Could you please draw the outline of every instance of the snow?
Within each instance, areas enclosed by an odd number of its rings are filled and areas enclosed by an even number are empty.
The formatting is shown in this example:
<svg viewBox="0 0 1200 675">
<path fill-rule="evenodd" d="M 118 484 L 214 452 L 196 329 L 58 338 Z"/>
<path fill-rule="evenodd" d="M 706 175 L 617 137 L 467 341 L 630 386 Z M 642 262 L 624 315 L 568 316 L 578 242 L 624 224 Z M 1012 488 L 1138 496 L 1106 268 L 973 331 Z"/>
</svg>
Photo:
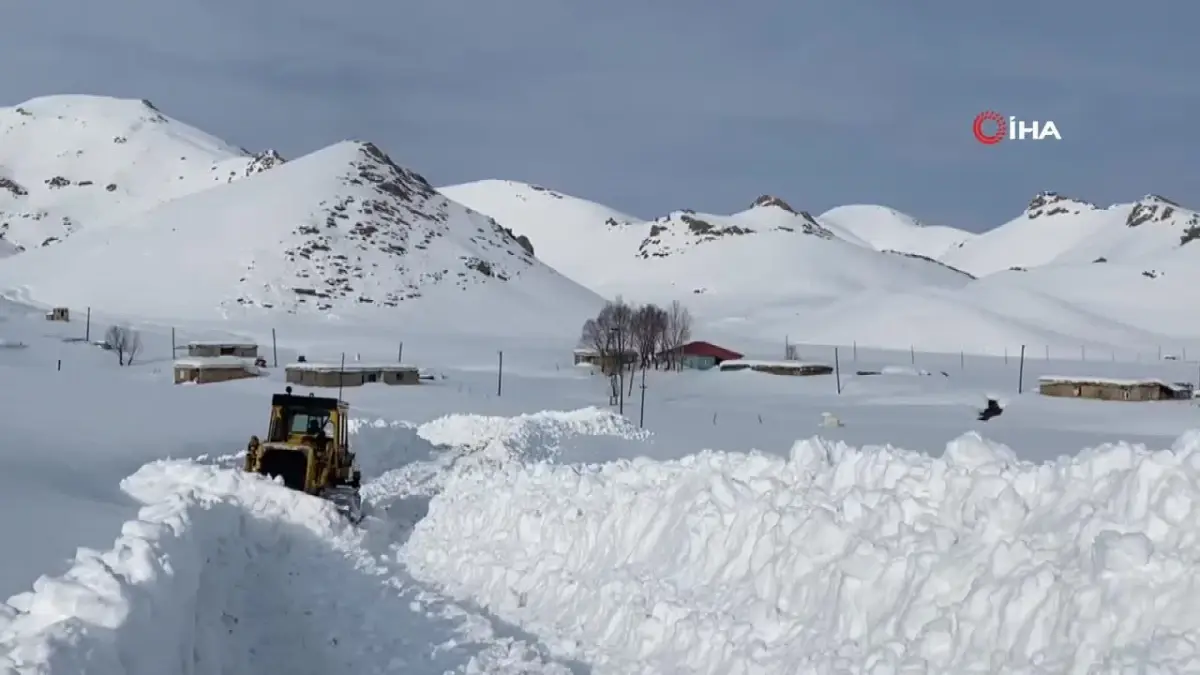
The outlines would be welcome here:
<svg viewBox="0 0 1200 675">
<path fill-rule="evenodd" d="M 174 364 L 181 367 L 200 368 L 254 367 L 255 359 L 242 357 L 228 356 L 215 356 L 213 357 L 192 357 L 176 359 Z"/>
<path fill-rule="evenodd" d="M 143 505 L 136 518 L 125 523 L 111 549 L 105 552 L 80 550 L 71 569 L 60 577 L 40 577 L 31 590 L 8 599 L 0 625 L 0 668 L 7 672 L 160 674 L 174 672 L 236 673 L 435 672 L 457 666 L 464 672 L 569 673 L 568 668 L 551 663 L 518 641 L 500 638 L 483 626 L 462 619 L 466 612 L 411 583 L 387 560 L 366 550 L 362 534 L 349 529 L 329 504 L 262 479 L 223 469 L 180 461 L 148 464 L 121 483 L 124 490 Z M 463 648 L 468 641 L 485 644 L 485 649 Z M 281 615 L 295 619 L 285 627 L 277 621 Z"/>
<path fill-rule="evenodd" d="M 367 142 L 343 142 L 286 163 L 269 163 L 163 118 L 139 102 L 72 97 L 47 99 L 11 120 L 48 129 L 50 141 L 15 144 L 11 167 L 94 161 L 95 175 L 129 176 L 138 197 L 66 199 L 77 186 L 40 189 L 14 208 L 78 215 L 80 226 L 62 241 L 0 260 L 0 346 L 0 398 L 6 443 L 0 449 L 0 674 L 323 673 L 982 673 L 1198 672 L 1200 617 L 1192 601 L 1199 536 L 1200 437 L 1194 400 L 1120 403 L 1039 395 L 1041 377 L 1192 383 L 1200 379 L 1200 319 L 1183 310 L 1197 282 L 1193 247 L 1177 245 L 1186 210 L 1158 198 L 1104 210 L 1043 195 L 1030 209 L 1052 244 L 1056 225 L 1077 218 L 1135 218 L 1137 226 L 1080 227 L 1042 266 L 973 278 L 928 258 L 935 230 L 880 207 L 844 208 L 816 218 L 766 194 L 733 216 L 680 211 L 646 222 L 548 190 L 501 181 L 459 186 L 463 207 Z M 271 395 L 285 390 L 285 368 L 263 368 L 262 377 L 184 387 L 172 385 L 177 344 L 245 342 L 271 346 L 270 362 L 310 368 L 400 367 L 438 373 L 419 387 L 346 387 L 352 448 L 361 463 L 367 519 L 351 526 L 322 501 L 241 472 L 238 451 L 266 428 Z M 770 377 L 694 371 L 635 373 L 614 405 L 608 378 L 574 365 L 580 322 L 618 290 L 634 301 L 682 299 L 698 316 L 692 336 L 745 353 L 744 364 L 839 364 L 840 382 L 831 377 Z M 113 324 L 139 331 L 143 349 L 129 366 L 95 342 Z M 171 154 L 186 146 L 198 172 L 168 190 Z M 247 170 L 202 182 L 214 162 Z M 72 322 L 45 321 L 48 306 L 69 306 Z M 296 285 L 352 287 L 296 298 Z M 501 215 L 483 202 L 507 193 L 512 211 Z M 1002 416 L 977 419 L 988 399 L 1001 403 Z M 1102 246 L 1114 246 L 1109 264 L 1085 259 Z M 30 125 L 0 136 L 0 144 L 34 134 Z M 296 394 L 334 395 L 333 390 L 295 385 Z"/>
<path fill-rule="evenodd" d="M 0 518 L 0 540 L 13 543 L 0 583 L 10 596 L 0 622 L 0 672 L 74 673 L 259 672 L 737 673 L 814 672 L 1078 672 L 1135 665 L 1183 674 L 1194 669 L 1200 624 L 1185 595 L 1194 551 L 1200 439 L 1192 406 L 1062 400 L 1015 393 L 1016 359 L 940 360 L 938 355 L 885 353 L 849 352 L 841 397 L 824 378 L 744 378 L 696 372 L 649 372 L 646 428 L 606 407 L 606 381 L 570 367 L 571 341 L 553 350 L 508 345 L 503 396 L 495 396 L 495 372 L 469 364 L 485 342 L 462 352 L 453 340 L 405 344 L 446 376 L 424 388 L 350 388 L 352 446 L 363 461 L 368 518 L 359 528 L 338 520 L 328 504 L 234 469 L 249 434 L 262 432 L 269 393 L 282 390 L 281 368 L 262 379 L 174 388 L 155 355 L 170 353 L 170 333 L 144 328 L 145 363 L 121 369 L 108 352 L 55 338 L 77 329 L 12 305 L 3 313 L 2 332 L 31 346 L 0 361 L 12 451 L 1 454 L 8 517 Z M 1085 370 L 1120 377 L 1136 369 L 1169 382 L 1195 370 L 1195 364 L 1031 361 L 1025 376 Z M 296 341 L 327 342 L 376 363 L 393 347 L 387 339 L 317 324 Z M 1004 415 L 987 424 L 973 420 L 984 393 L 1007 392 Z M 948 372 L 946 377 L 855 377 L 855 370 Z M 749 361 L 776 361 L 750 348 Z M 636 388 L 625 411 L 641 405 Z M 66 357 L 62 372 L 46 361 Z"/>
<path fill-rule="evenodd" d="M 375 363 L 349 362 L 345 364 L 337 363 L 322 363 L 298 362 L 285 365 L 286 369 L 293 370 L 321 371 L 326 372 L 335 371 L 353 372 L 364 371 L 375 371 L 384 370 L 397 372 L 402 371 L 417 371 L 419 367 L 411 365 L 394 363 Z"/>
<path fill-rule="evenodd" d="M 1153 378 L 1144 378 L 1140 379 L 1074 376 L 1044 375 L 1039 377 L 1040 382 L 1084 383 L 1093 384 L 1106 384 L 1118 386 L 1157 385 L 1172 389 L 1180 389 L 1180 385 L 1172 384 Z"/>
<path fill-rule="evenodd" d="M 585 660 L 604 673 L 649 673 L 675 669 L 698 673 L 807 672 L 972 672 L 982 666 L 1034 673 L 1090 672 L 1092 666 L 1155 668 L 1177 673 L 1200 667 L 1200 659 L 1189 642 L 1200 630 L 1200 615 L 1176 589 L 1194 577 L 1194 487 L 1200 465 L 1195 437 L 1161 453 L 1119 444 L 1043 465 L 1019 462 L 1011 450 L 970 434 L 951 442 L 940 459 L 883 446 L 860 449 L 816 439 L 795 442 L 786 458 L 758 454 L 706 452 L 667 462 L 639 458 L 589 466 L 521 463 L 455 466 L 403 551 L 413 573 L 521 624 L 566 656 Z"/>
<path fill-rule="evenodd" d="M 974 238 L 976 234 L 951 227 L 926 225 L 907 215 L 885 206 L 859 204 L 835 207 L 818 216 L 818 220 L 856 238 L 881 251 L 893 250 L 938 259 L 953 248 Z"/>
<path fill-rule="evenodd" d="M 0 110 L 0 200 L 0 233 L 10 246 L 32 248 L 59 242 L 84 229 L 133 215 L 175 198 L 254 174 L 282 160 L 270 152 L 255 156 L 186 124 L 167 117 L 143 101 L 83 95 L 62 95 L 37 98 Z"/>
<path fill-rule="evenodd" d="M 972 239 L 941 256 L 941 260 L 979 276 L 983 276 L 1016 267 L 1030 268 L 1051 264 L 1091 264 L 1095 261 L 1138 261 L 1157 257 L 1179 246 L 1181 236 L 1187 227 L 1200 225 L 1200 214 L 1156 195 L 1149 195 L 1135 202 L 1103 208 L 1055 193 L 1044 193 L 1037 196 L 1020 216 Z"/>
<path fill-rule="evenodd" d="M 244 179 L 173 200 L 114 225 L 80 231 L 60 244 L 15 256 L 0 268 L 0 290 L 12 297 L 70 306 L 99 305 L 112 312 L 153 320 L 184 316 L 212 321 L 232 316 L 263 316 L 271 311 L 344 316 L 380 314 L 429 316 L 427 307 L 450 306 L 451 312 L 438 312 L 462 327 L 472 325 L 474 315 L 485 308 L 507 307 L 511 317 L 535 326 L 549 318 L 538 308 L 556 305 L 566 317 L 575 312 L 580 322 L 600 304 L 599 297 L 541 264 L 492 221 L 440 196 L 418 175 L 397 166 L 370 144 L 343 142 Z M 148 277 L 164 292 L 149 294 L 141 291 Z M 72 276 L 57 273 L 72 268 Z"/>
<path fill-rule="evenodd" d="M 832 368 L 833 366 L 829 364 L 791 360 L 773 360 L 751 359 L 733 359 L 724 361 L 720 365 L 733 367 L 742 366 L 750 368 L 759 367 L 802 368 Z"/>
</svg>

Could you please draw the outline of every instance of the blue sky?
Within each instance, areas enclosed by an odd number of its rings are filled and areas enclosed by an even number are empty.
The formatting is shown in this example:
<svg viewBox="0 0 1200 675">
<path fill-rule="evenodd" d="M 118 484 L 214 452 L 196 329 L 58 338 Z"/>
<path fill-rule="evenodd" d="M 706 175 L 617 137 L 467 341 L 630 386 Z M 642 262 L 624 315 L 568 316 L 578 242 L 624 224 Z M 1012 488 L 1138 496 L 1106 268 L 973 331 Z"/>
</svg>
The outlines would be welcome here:
<svg viewBox="0 0 1200 675">
<path fill-rule="evenodd" d="M 94 93 L 150 99 L 166 113 L 250 149 L 273 147 L 292 157 L 346 138 L 372 140 L 437 185 L 496 177 L 535 182 L 649 218 L 679 208 L 731 213 L 767 192 L 816 213 L 842 203 L 883 203 L 930 222 L 981 230 L 1017 216 L 1036 191 L 1054 190 L 1103 204 L 1132 200 L 1152 191 L 1200 209 L 1200 170 L 1195 158 L 1200 97 L 1194 31 L 1200 24 L 1200 5 L 1176 0 L 1009 2 L 850 0 L 819 2 L 744 0 L 738 3 L 614 0 L 599 3 L 564 0 L 252 0 L 20 0 L 6 4 L 0 30 L 0 101 L 8 105 L 49 93 Z M 1027 120 L 1055 120 L 1064 140 L 981 146 L 970 135 L 972 118 L 986 108 Z"/>
</svg>

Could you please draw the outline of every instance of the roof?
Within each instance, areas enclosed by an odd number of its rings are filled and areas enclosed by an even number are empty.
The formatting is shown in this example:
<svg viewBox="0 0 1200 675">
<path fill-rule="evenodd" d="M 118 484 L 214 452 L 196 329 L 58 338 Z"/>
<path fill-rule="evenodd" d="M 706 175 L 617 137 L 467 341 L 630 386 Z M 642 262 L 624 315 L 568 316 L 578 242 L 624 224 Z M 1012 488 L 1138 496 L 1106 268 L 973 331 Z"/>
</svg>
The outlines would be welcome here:
<svg viewBox="0 0 1200 675">
<path fill-rule="evenodd" d="M 598 355 L 598 350 L 594 348 L 590 347 L 581 347 L 573 350 L 573 353 L 579 355 Z"/>
<path fill-rule="evenodd" d="M 232 356 L 225 356 L 203 357 L 193 357 L 178 359 L 173 363 L 177 367 L 181 367 L 202 369 L 211 368 L 246 368 L 254 366 L 254 359 Z"/>
<path fill-rule="evenodd" d="M 682 353 L 705 356 L 711 356 L 718 359 L 725 360 L 731 360 L 740 359 L 745 355 L 706 341 L 692 341 L 682 345 L 678 348 Z"/>
<path fill-rule="evenodd" d="M 743 359 L 732 359 L 721 364 L 722 367 L 740 365 L 752 368 L 755 367 L 771 367 L 801 369 L 802 368 L 833 368 L 833 366 L 828 364 L 816 362 L 806 362 L 790 360 L 765 360 Z"/>
<path fill-rule="evenodd" d="M 331 397 L 304 396 L 292 394 L 274 394 L 272 397 L 272 406 L 278 406 L 294 408 L 304 408 L 324 410 L 332 410 L 338 407 L 339 400 Z"/>
<path fill-rule="evenodd" d="M 1162 380 L 1155 378 L 1128 379 L 1087 376 L 1065 376 L 1048 375 L 1039 377 L 1039 382 L 1046 383 L 1091 384 L 1096 384 L 1127 387 L 1142 385 L 1161 386 L 1175 391 L 1187 389 L 1190 385 L 1183 383 L 1168 383 Z"/>
<path fill-rule="evenodd" d="M 236 341 L 200 340 L 202 341 L 191 341 L 187 343 L 188 347 L 198 346 L 219 347 L 253 347 L 257 348 L 258 344 L 254 342 Z"/>
<path fill-rule="evenodd" d="M 322 363 L 299 362 L 286 365 L 285 369 L 306 371 L 329 372 L 358 372 L 371 371 L 404 372 L 415 372 L 419 370 L 416 366 L 396 363 L 373 363 L 354 362 L 343 365 L 335 363 Z"/>
</svg>

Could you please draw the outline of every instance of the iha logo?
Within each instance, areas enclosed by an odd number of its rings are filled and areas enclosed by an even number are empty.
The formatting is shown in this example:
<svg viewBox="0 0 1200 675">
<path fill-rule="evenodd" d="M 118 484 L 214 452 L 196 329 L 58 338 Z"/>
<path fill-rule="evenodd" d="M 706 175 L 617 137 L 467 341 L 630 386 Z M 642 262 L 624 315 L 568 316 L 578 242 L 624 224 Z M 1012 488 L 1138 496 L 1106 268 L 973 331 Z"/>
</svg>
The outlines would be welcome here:
<svg viewBox="0 0 1200 675">
<path fill-rule="evenodd" d="M 976 116 L 973 123 L 973 132 L 976 140 L 985 145 L 994 145 L 1005 139 L 1012 140 L 1043 140 L 1049 138 L 1062 141 L 1061 135 L 1053 121 L 1027 123 L 1012 116 L 1006 118 L 994 111 L 985 111 Z"/>
</svg>

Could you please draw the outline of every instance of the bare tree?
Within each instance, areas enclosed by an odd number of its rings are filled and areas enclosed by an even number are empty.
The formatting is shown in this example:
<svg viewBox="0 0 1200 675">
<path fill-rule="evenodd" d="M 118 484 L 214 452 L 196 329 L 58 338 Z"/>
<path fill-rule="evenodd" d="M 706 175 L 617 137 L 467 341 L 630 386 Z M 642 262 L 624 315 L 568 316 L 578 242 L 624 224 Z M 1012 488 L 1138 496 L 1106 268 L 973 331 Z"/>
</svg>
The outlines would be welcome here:
<svg viewBox="0 0 1200 675">
<path fill-rule="evenodd" d="M 141 350 L 142 345 L 140 333 L 124 325 L 113 325 L 108 328 L 105 334 L 105 344 L 113 351 L 117 353 L 119 365 L 124 366 L 132 365 L 135 357 Z"/>
<path fill-rule="evenodd" d="M 133 364 L 135 358 L 140 352 L 142 348 L 142 342 L 140 332 L 126 328 L 126 352 L 127 356 L 125 365 L 129 366 Z"/>
<path fill-rule="evenodd" d="M 636 348 L 640 356 L 639 363 L 640 368 L 646 368 L 653 362 L 657 362 L 657 355 L 661 347 L 661 337 L 667 323 L 667 311 L 653 304 L 647 304 L 635 310 L 632 322 L 632 331 Z"/>
<path fill-rule="evenodd" d="M 667 311 L 667 323 L 665 333 L 666 338 L 664 348 L 670 354 L 671 366 L 677 369 L 680 365 L 678 350 L 691 339 L 692 318 L 689 310 L 676 300 L 672 302 Z"/>
</svg>

